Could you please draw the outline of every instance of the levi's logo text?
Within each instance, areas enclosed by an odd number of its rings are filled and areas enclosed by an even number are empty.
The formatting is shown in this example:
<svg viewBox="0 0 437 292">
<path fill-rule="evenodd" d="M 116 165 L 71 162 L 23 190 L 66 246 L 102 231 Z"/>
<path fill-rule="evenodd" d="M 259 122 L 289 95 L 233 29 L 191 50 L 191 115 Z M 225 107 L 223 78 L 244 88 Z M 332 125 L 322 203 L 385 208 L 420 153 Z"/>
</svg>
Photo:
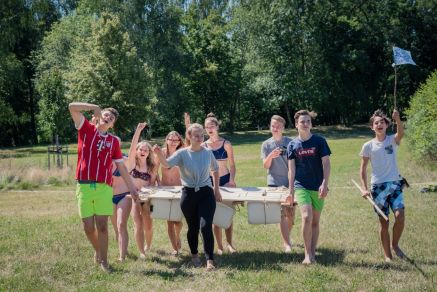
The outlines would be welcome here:
<svg viewBox="0 0 437 292">
<path fill-rule="evenodd" d="M 297 149 L 297 153 L 299 157 L 311 156 L 315 156 L 316 154 L 316 147 L 312 147 L 310 148 L 303 148 Z"/>
</svg>

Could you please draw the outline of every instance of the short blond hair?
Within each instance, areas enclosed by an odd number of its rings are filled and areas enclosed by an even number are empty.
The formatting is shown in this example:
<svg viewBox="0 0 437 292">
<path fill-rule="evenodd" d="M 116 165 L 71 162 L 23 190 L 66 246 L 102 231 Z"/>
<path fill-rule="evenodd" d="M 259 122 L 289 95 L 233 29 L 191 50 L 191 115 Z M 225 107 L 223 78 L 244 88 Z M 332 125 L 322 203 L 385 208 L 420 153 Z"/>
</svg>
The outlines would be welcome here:
<svg viewBox="0 0 437 292">
<path fill-rule="evenodd" d="M 194 129 L 201 129 L 203 133 L 203 131 L 204 129 L 202 125 L 198 123 L 194 123 L 190 125 L 187 130 L 187 134 L 190 135 L 191 135 Z"/>
<path fill-rule="evenodd" d="M 285 119 L 282 117 L 278 115 L 273 115 L 271 118 L 271 120 L 274 120 L 283 124 L 284 128 L 286 124 L 286 123 Z"/>
</svg>

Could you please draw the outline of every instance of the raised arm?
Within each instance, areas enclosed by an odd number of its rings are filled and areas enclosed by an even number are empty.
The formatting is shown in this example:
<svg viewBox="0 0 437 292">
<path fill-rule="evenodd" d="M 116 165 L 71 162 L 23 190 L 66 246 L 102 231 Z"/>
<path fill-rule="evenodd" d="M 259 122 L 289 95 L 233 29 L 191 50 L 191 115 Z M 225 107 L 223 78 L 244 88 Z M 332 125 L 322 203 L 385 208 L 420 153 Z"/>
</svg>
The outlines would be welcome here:
<svg viewBox="0 0 437 292">
<path fill-rule="evenodd" d="M 147 125 L 147 123 L 139 123 L 137 126 L 136 130 L 132 139 L 130 147 L 128 154 L 127 167 L 129 171 L 135 167 L 135 163 L 136 149 L 141 133 L 143 130 Z"/>
<path fill-rule="evenodd" d="M 157 145 L 155 144 L 152 149 L 152 150 L 155 154 L 159 161 L 162 166 L 162 167 L 166 168 L 170 168 L 170 166 L 167 161 L 162 152 L 161 148 Z"/>
<path fill-rule="evenodd" d="M 369 196 L 370 194 L 370 193 L 367 186 L 367 168 L 369 160 L 369 157 L 366 157 L 362 156 L 360 167 L 360 172 L 361 188 L 362 196 L 365 197 Z"/>
<path fill-rule="evenodd" d="M 190 116 L 188 112 L 185 112 L 184 115 L 185 132 L 185 145 L 188 146 L 190 145 L 190 141 L 191 140 L 187 139 L 187 131 L 191 124 L 191 121 Z"/>
<path fill-rule="evenodd" d="M 325 198 L 328 194 L 328 186 L 330 174 L 330 157 L 331 156 L 327 155 L 323 157 L 322 156 L 323 175 L 323 180 L 321 185 L 319 188 L 319 195 L 321 198 Z"/>
<path fill-rule="evenodd" d="M 396 110 L 394 110 L 392 115 L 392 119 L 396 122 L 397 132 L 394 137 L 396 144 L 400 145 L 400 142 L 404 135 L 404 129 L 402 121 L 401 121 L 399 112 Z"/>
<path fill-rule="evenodd" d="M 226 142 L 224 146 L 226 151 L 227 151 L 228 157 L 229 166 L 230 176 L 230 180 L 228 184 L 231 187 L 236 187 L 235 179 L 236 173 L 236 167 L 234 157 L 233 148 L 230 142 Z"/>
<path fill-rule="evenodd" d="M 80 102 L 73 102 L 69 104 L 69 110 L 76 127 L 78 127 L 84 117 L 82 113 L 82 111 L 94 111 L 93 115 L 95 119 L 99 119 L 101 116 L 101 110 L 99 106 L 93 104 Z"/>
</svg>

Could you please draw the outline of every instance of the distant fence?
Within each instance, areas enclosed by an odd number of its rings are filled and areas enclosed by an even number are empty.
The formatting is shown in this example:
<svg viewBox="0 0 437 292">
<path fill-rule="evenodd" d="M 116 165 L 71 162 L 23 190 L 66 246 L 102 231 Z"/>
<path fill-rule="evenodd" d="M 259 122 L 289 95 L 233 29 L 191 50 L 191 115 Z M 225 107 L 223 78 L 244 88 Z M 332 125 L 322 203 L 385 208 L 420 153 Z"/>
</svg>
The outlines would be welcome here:
<svg viewBox="0 0 437 292">
<path fill-rule="evenodd" d="M 60 145 L 59 142 L 59 138 L 56 134 L 54 144 L 48 145 L 47 151 L 48 167 L 49 171 L 51 167 L 51 160 L 54 167 L 56 165 L 57 168 L 63 168 L 64 164 L 64 155 L 67 168 L 69 166 L 68 155 L 69 155 L 68 151 L 69 149 L 68 144 L 66 145 Z"/>
</svg>

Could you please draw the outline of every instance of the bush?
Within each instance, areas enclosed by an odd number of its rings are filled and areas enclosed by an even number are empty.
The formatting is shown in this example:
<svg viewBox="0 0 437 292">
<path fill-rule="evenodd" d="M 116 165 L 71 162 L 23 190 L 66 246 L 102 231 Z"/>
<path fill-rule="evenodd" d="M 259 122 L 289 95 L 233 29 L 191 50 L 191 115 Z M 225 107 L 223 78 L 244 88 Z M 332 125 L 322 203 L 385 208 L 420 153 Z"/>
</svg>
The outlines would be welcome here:
<svg viewBox="0 0 437 292">
<path fill-rule="evenodd" d="M 408 122 L 407 126 L 408 142 L 414 158 L 421 161 L 433 162 L 437 161 L 437 71 L 434 71 L 424 84 L 419 88 L 410 101 L 410 107 L 407 111 Z"/>
</svg>

